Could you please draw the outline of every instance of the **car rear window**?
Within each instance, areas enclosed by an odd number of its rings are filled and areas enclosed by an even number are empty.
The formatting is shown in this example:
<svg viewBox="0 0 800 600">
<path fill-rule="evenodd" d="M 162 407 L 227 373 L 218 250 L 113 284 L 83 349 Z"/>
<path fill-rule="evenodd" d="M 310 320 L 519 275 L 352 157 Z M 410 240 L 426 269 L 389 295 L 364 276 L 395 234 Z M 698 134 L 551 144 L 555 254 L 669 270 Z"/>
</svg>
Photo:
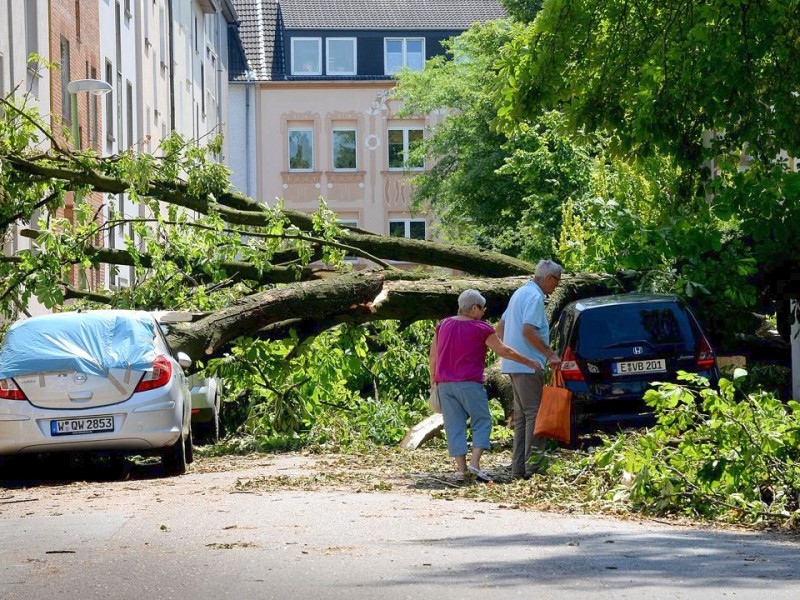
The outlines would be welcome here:
<svg viewBox="0 0 800 600">
<path fill-rule="evenodd" d="M 584 311 L 579 320 L 579 337 L 577 345 L 582 354 L 594 353 L 621 347 L 632 342 L 643 342 L 657 349 L 662 350 L 668 347 L 674 351 L 692 352 L 694 348 L 694 336 L 690 320 L 683 308 L 674 303 L 638 304 L 602 306 Z"/>
</svg>

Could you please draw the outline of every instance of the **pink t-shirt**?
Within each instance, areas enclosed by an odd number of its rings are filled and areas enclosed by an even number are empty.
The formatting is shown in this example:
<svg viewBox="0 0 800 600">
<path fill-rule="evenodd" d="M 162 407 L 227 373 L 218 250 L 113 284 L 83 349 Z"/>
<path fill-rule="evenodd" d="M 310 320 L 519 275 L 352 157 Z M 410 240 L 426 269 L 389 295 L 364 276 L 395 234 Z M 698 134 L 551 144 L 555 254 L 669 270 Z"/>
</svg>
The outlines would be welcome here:
<svg viewBox="0 0 800 600">
<path fill-rule="evenodd" d="M 487 351 L 486 342 L 487 338 L 494 333 L 494 328 L 484 321 L 471 319 L 458 319 L 450 317 L 443 320 L 436 326 L 437 356 L 435 379 L 436 383 L 449 382 L 460 382 L 469 381 L 483 383 L 485 363 Z"/>
</svg>

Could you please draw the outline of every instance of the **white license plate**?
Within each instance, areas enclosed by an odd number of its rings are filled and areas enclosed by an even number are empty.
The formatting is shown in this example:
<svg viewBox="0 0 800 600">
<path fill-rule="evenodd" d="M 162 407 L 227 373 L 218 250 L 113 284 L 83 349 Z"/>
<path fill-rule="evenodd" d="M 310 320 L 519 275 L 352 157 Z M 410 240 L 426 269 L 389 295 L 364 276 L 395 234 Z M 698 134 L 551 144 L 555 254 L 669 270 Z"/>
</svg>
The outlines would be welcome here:
<svg viewBox="0 0 800 600">
<path fill-rule="evenodd" d="M 96 417 L 51 420 L 51 436 L 90 434 L 93 433 L 110 432 L 114 430 L 114 423 L 113 416 L 100 416 Z"/>
<path fill-rule="evenodd" d="M 612 368 L 613 375 L 623 375 L 634 374 L 653 373 L 666 372 L 666 363 L 664 359 L 655 359 L 651 360 L 632 361 L 613 363 Z"/>
</svg>

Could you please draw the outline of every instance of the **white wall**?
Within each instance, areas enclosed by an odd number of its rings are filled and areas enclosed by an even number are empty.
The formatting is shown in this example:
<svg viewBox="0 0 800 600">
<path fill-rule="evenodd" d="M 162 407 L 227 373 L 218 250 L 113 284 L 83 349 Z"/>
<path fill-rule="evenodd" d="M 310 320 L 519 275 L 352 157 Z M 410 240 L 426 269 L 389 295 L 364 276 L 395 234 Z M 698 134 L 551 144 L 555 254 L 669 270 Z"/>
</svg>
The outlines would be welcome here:
<svg viewBox="0 0 800 600">
<path fill-rule="evenodd" d="M 221 11 L 215 7 L 215 12 L 204 12 L 217 3 L 184 0 L 174 2 L 173 16 L 175 96 L 176 130 L 186 137 L 199 140 L 203 143 L 209 140 L 209 134 L 218 131 L 227 139 L 228 76 L 227 71 L 227 22 Z M 227 150 L 223 149 L 223 155 L 218 158 L 224 163 Z"/>
<path fill-rule="evenodd" d="M 231 181 L 235 188 L 253 199 L 257 193 L 256 166 L 255 111 L 255 85 L 240 83 L 230 83 L 229 92 L 228 123 L 228 137 L 236 142 L 228 145 L 227 162 L 232 171 Z"/>
<path fill-rule="evenodd" d="M 137 84 L 138 136 L 140 152 L 156 153 L 160 142 L 171 131 L 170 114 L 170 80 L 168 6 L 166 0 L 138 0 L 136 48 L 137 66 Z M 162 52 L 166 53 L 162 63 Z"/>
<path fill-rule="evenodd" d="M 126 11 L 124 0 L 99 0 L 101 72 L 97 78 L 107 79 L 106 69 L 109 64 L 113 73 L 112 90 L 113 115 L 108 114 L 103 101 L 103 129 L 101 140 L 104 157 L 124 152 L 131 148 L 139 150 L 139 116 L 137 107 L 139 79 L 138 64 L 136 48 L 139 35 L 137 28 L 138 13 L 147 2 L 129 2 L 130 12 Z M 108 217 L 111 213 L 109 207 L 114 206 L 118 217 L 131 219 L 139 217 L 139 207 L 124 194 L 106 198 Z M 106 232 L 106 246 L 124 250 L 126 236 L 131 237 L 131 226 L 126 224 L 115 228 L 114 232 Z M 133 284 L 133 267 L 119 266 L 116 278 L 107 272 L 106 283 L 110 286 Z M 109 120 L 113 123 L 113 136 L 107 135 Z"/>
</svg>

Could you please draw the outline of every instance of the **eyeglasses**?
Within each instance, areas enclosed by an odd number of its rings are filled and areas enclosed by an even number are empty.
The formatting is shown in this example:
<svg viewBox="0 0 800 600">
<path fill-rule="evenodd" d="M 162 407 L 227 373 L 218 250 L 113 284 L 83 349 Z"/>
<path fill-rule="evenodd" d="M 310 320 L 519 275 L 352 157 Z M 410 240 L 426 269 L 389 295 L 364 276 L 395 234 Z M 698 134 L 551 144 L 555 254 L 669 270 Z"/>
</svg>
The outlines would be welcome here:
<svg viewBox="0 0 800 600">
<path fill-rule="evenodd" d="M 475 304 L 474 306 L 478 307 L 480 310 L 485 311 L 486 311 L 487 308 L 486 305 L 483 305 L 483 306 Z"/>
</svg>

